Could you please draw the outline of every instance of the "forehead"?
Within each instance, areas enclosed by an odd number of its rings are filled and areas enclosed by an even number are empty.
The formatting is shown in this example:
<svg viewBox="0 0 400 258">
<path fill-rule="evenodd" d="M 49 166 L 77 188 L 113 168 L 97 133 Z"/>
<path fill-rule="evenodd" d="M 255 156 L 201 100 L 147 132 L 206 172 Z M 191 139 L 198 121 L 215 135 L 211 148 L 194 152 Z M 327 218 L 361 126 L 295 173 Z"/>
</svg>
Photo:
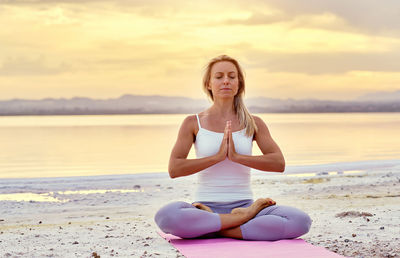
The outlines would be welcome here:
<svg viewBox="0 0 400 258">
<path fill-rule="evenodd" d="M 237 73 L 237 71 L 236 66 L 232 63 L 228 61 L 222 61 L 215 63 L 212 68 L 211 71 L 212 74 L 220 72 L 224 73 L 228 73 L 233 72 Z"/>
</svg>

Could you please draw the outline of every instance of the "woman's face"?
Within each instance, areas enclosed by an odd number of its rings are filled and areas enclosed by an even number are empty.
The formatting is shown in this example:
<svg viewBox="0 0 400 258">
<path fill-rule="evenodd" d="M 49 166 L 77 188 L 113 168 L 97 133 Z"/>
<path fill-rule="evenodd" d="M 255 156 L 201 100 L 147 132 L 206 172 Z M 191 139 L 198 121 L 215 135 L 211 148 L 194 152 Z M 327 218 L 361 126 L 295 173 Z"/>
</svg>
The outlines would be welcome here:
<svg viewBox="0 0 400 258">
<path fill-rule="evenodd" d="M 210 80 L 209 84 L 207 88 L 212 91 L 213 98 L 233 98 L 237 94 L 239 85 L 238 74 L 236 67 L 234 64 L 228 61 L 222 61 L 214 64 L 211 70 Z"/>
</svg>

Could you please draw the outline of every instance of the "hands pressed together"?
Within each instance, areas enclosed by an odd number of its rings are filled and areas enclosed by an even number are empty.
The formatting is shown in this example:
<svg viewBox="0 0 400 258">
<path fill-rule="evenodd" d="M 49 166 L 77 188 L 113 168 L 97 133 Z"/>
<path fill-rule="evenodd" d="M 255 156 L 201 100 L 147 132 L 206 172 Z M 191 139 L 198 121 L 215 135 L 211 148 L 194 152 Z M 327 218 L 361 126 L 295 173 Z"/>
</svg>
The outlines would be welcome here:
<svg viewBox="0 0 400 258">
<path fill-rule="evenodd" d="M 225 160 L 225 158 L 227 158 L 233 161 L 236 157 L 237 153 L 236 153 L 233 140 L 232 135 L 231 121 L 230 120 L 226 122 L 223 139 L 220 148 L 219 152 L 216 154 L 219 162 L 220 161 Z"/>
</svg>

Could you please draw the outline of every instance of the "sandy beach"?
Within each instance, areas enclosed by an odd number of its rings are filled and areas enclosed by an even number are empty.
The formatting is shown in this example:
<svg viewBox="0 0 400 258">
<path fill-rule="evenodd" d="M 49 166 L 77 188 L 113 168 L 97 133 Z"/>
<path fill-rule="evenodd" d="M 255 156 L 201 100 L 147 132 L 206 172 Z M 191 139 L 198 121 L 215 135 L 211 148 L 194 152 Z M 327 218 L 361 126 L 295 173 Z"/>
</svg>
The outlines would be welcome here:
<svg viewBox="0 0 400 258">
<path fill-rule="evenodd" d="M 158 229 L 153 220 L 153 216 L 159 207 L 167 202 L 180 200 L 191 202 L 196 181 L 196 176 L 174 179 L 170 179 L 166 173 L 108 176 L 24 179 L 1 179 L 0 184 L 0 257 L 88 257 L 97 255 L 103 257 L 184 257 L 156 233 Z M 295 206 L 309 213 L 313 221 L 311 231 L 302 238 L 315 245 L 322 246 L 334 252 L 350 257 L 400 257 L 400 165 L 393 167 L 367 170 L 350 173 L 318 173 L 314 175 L 300 175 L 264 173 L 255 173 L 252 178 L 254 197 L 271 197 L 279 204 Z"/>
</svg>

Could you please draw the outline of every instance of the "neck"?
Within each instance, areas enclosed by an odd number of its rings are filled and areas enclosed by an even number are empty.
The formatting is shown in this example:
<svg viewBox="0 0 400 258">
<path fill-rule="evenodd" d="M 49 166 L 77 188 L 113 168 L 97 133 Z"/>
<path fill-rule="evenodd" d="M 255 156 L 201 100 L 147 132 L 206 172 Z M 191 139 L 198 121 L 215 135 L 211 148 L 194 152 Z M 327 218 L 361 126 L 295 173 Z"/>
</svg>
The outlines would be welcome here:
<svg viewBox="0 0 400 258">
<path fill-rule="evenodd" d="M 234 99 L 214 99 L 213 105 L 209 108 L 209 110 L 210 114 L 218 116 L 222 118 L 229 118 L 236 115 L 234 107 Z"/>
</svg>

